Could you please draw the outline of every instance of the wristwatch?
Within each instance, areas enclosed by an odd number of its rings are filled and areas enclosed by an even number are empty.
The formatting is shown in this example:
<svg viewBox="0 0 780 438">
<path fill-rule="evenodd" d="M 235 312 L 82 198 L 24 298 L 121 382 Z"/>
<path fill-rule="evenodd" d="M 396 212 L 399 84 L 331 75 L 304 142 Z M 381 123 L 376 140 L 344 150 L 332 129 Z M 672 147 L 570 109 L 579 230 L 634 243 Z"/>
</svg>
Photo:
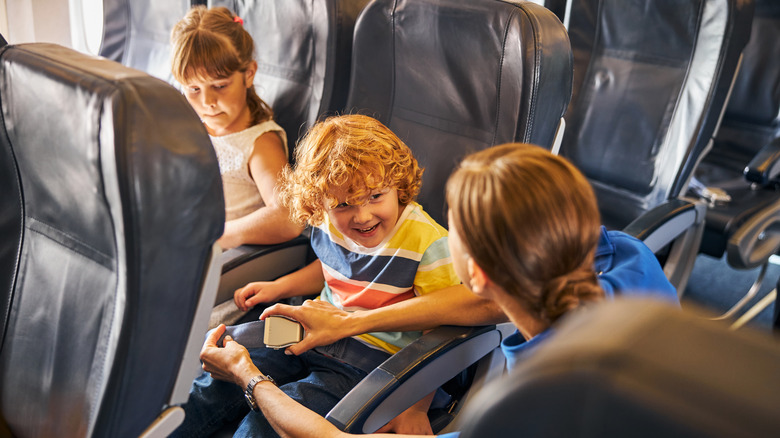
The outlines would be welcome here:
<svg viewBox="0 0 780 438">
<path fill-rule="evenodd" d="M 263 381 L 268 381 L 275 385 L 276 383 L 271 376 L 260 374 L 252 378 L 249 382 L 244 392 L 245 398 L 251 410 L 259 412 L 260 410 L 254 397 L 253 391 L 256 384 Z"/>
</svg>

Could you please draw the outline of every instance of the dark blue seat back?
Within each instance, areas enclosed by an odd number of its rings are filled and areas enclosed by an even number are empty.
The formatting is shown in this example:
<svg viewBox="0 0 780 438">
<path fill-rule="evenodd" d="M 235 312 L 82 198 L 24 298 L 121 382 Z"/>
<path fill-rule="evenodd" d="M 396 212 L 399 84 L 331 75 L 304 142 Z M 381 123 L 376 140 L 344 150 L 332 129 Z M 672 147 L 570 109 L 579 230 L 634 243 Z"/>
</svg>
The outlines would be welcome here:
<svg viewBox="0 0 780 438">
<path fill-rule="evenodd" d="M 769 0 L 756 0 L 751 36 L 743 54 L 743 59 L 721 124 L 716 137 L 713 149 L 706 157 L 706 161 L 717 161 L 718 165 L 742 173 L 745 165 L 755 156 L 762 147 L 780 137 L 780 45 L 776 44 L 780 36 L 780 3 Z"/>
<path fill-rule="evenodd" d="M 169 403 L 188 339 L 215 240 L 221 235 L 224 221 L 224 204 L 217 160 L 204 129 L 182 95 L 165 82 L 119 64 L 49 44 L 27 44 L 0 48 L 0 104 L 3 113 L 0 128 L 0 220 L 0 341 L 0 413 L 16 436 L 138 436 Z"/>
<path fill-rule="evenodd" d="M 171 68 L 170 57 L 171 53 L 170 34 L 174 24 L 185 15 L 192 3 L 199 3 L 194 0 L 103 0 L 103 35 L 99 54 L 127 66 L 141 70 L 170 83 L 174 83 Z"/>
<path fill-rule="evenodd" d="M 573 161 L 587 176 L 596 190 L 604 223 L 611 228 L 622 228 L 645 212 L 665 201 L 684 193 L 693 169 L 710 144 L 730 88 L 742 50 L 749 37 L 753 3 L 740 0 L 647 0 L 627 2 L 620 0 L 569 0 L 568 29 L 574 55 L 574 83 L 572 100 L 566 114 L 567 126 L 560 153 Z"/>
<path fill-rule="evenodd" d="M 182 18 L 193 4 L 203 4 L 209 7 L 225 6 L 242 18 L 245 27 L 255 40 L 255 57 L 258 63 L 255 85 L 259 95 L 274 109 L 276 121 L 285 129 L 291 151 L 298 138 L 322 115 L 339 111 L 344 107 L 348 90 L 352 35 L 355 19 L 368 0 L 318 0 L 314 1 L 294 0 L 260 0 L 251 2 L 232 0 L 178 0 L 162 2 L 154 0 L 104 0 L 104 36 L 100 54 L 125 65 L 145 71 L 171 83 L 175 83 L 170 72 L 170 32 L 176 22 Z"/>
<path fill-rule="evenodd" d="M 488 386 L 463 409 L 461 437 L 517 437 L 519 431 L 528 436 L 691 437 L 774 436 L 780 426 L 778 415 L 780 376 L 777 372 L 780 352 L 775 341 L 764 334 L 730 331 L 723 325 L 660 302 L 635 300 L 605 303 L 567 317 L 555 333 L 527 359 L 505 377 Z"/>
<path fill-rule="evenodd" d="M 425 169 L 422 191 L 418 200 L 435 219 L 446 225 L 444 185 L 452 170 L 465 154 L 505 142 L 524 141 L 552 148 L 570 97 L 571 71 L 571 53 L 565 28 L 552 12 L 534 3 L 486 0 L 376 0 L 365 8 L 358 19 L 355 31 L 352 75 L 347 110 L 375 116 L 407 143 Z M 499 368 L 503 371 L 503 362 L 492 359 L 502 335 L 495 327 L 467 328 L 443 327 L 428 334 L 395 355 L 371 373 L 333 408 L 326 418 L 344 430 L 356 433 L 372 433 L 407 407 L 477 362 L 480 370 Z M 452 419 L 457 411 L 428 412 L 434 419 L 431 426 L 437 431 Z M 458 392 L 467 392 L 468 384 L 459 381 Z M 489 379 L 490 372 L 480 376 Z"/>
</svg>

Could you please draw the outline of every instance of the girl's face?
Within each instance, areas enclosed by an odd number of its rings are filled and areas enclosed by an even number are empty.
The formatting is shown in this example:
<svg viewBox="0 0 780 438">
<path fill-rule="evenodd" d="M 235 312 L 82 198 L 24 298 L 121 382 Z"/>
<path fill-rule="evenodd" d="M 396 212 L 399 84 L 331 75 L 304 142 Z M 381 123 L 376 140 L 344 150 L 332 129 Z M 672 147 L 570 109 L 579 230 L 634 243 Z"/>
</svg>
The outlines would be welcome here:
<svg viewBox="0 0 780 438">
<path fill-rule="evenodd" d="M 352 205 L 345 202 L 346 196 L 346 190 L 337 190 L 332 194 L 337 201 L 337 205 L 332 208 L 326 208 L 329 220 L 340 233 L 354 242 L 366 248 L 372 248 L 382 243 L 385 238 L 390 235 L 403 211 L 398 200 L 398 193 L 396 188 L 385 188 L 380 190 L 375 190 L 359 205 Z"/>
<path fill-rule="evenodd" d="M 210 135 L 215 136 L 221 136 L 241 131 L 249 127 L 251 120 L 251 115 L 246 98 L 247 88 L 252 86 L 255 70 L 252 66 L 245 72 L 235 72 L 226 78 L 208 78 L 202 75 L 192 79 L 183 84 L 185 96 L 205 125 Z"/>
</svg>

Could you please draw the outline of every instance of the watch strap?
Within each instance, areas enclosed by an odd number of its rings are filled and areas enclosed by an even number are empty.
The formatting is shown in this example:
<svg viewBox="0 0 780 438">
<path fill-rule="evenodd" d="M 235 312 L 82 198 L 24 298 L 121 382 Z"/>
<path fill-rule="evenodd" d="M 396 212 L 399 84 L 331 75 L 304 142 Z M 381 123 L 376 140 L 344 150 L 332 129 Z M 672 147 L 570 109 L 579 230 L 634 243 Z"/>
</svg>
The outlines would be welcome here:
<svg viewBox="0 0 780 438">
<path fill-rule="evenodd" d="M 248 404 L 251 410 L 256 411 L 260 410 L 255 400 L 253 391 L 255 386 L 259 383 L 263 381 L 268 381 L 275 385 L 276 383 L 271 376 L 267 375 L 259 374 L 251 379 L 248 383 L 245 392 L 245 397 Z"/>
</svg>

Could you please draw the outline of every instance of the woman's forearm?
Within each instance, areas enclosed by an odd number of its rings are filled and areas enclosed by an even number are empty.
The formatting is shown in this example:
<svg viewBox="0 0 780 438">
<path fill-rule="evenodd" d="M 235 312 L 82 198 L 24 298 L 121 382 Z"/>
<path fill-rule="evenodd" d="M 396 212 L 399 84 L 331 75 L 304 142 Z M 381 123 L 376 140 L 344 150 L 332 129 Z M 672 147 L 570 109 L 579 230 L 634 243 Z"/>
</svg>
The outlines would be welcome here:
<svg viewBox="0 0 780 438">
<path fill-rule="evenodd" d="M 354 335 L 378 331 L 398 331 L 427 330 L 442 325 L 461 325 L 465 326 L 492 324 L 509 321 L 500 309 L 491 301 L 479 297 L 462 285 L 457 285 L 377 309 L 349 313 L 348 327 L 351 331 L 350 335 Z"/>
<path fill-rule="evenodd" d="M 262 382 L 255 386 L 254 392 L 255 398 L 264 416 L 279 435 L 286 438 L 308 438 L 312 437 L 325 438 L 342 438 L 356 436 L 341 431 L 323 417 L 307 408 L 289 397 L 277 387 L 269 383 Z M 430 435 L 369 434 L 360 436 L 396 438 L 430 437 Z"/>
</svg>

